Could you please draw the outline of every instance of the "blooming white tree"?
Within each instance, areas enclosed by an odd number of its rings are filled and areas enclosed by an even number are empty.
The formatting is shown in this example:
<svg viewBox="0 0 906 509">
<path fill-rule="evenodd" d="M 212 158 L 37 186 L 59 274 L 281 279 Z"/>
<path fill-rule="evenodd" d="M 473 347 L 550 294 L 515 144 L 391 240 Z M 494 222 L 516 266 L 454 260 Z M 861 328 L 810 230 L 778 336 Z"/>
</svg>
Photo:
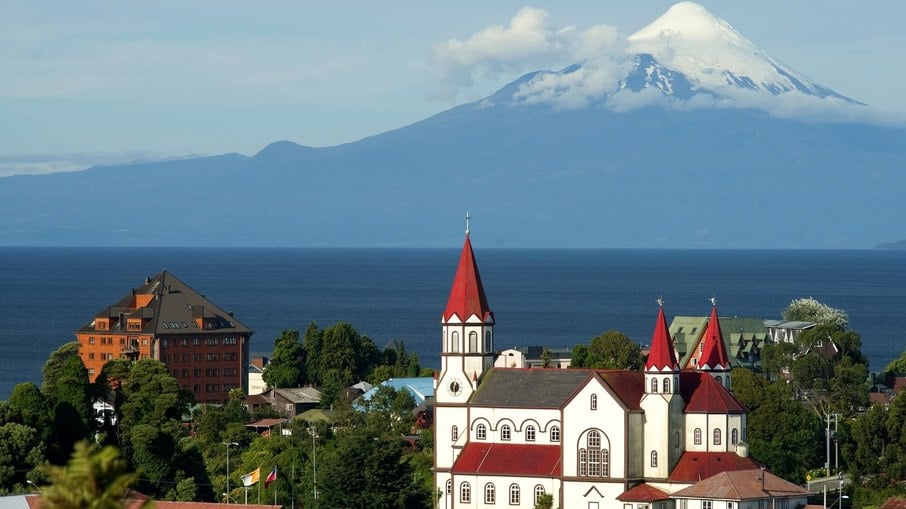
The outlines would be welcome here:
<svg viewBox="0 0 906 509">
<path fill-rule="evenodd" d="M 820 325 L 825 325 L 842 330 L 848 326 L 848 315 L 846 311 L 841 309 L 835 308 L 823 303 L 812 297 L 804 298 L 794 299 L 787 308 L 783 311 L 783 319 L 790 320 L 814 322 Z"/>
</svg>

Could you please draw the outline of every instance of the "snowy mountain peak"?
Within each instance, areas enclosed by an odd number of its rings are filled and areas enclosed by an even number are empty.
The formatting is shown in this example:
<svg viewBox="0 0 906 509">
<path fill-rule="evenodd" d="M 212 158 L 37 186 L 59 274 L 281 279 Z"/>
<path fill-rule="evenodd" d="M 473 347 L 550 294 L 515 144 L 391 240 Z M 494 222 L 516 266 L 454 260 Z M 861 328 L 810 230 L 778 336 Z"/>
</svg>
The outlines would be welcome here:
<svg viewBox="0 0 906 509">
<path fill-rule="evenodd" d="M 730 24 L 715 16 L 702 6 L 693 2 L 682 2 L 675 5 L 652 23 L 628 37 L 630 52 L 636 54 L 650 54 L 663 65 L 686 76 L 695 87 L 719 93 L 734 88 L 739 88 L 776 94 L 793 91 L 821 97 L 835 97 L 850 102 L 855 102 L 819 85 L 806 76 L 780 63 L 736 31 Z"/>
</svg>

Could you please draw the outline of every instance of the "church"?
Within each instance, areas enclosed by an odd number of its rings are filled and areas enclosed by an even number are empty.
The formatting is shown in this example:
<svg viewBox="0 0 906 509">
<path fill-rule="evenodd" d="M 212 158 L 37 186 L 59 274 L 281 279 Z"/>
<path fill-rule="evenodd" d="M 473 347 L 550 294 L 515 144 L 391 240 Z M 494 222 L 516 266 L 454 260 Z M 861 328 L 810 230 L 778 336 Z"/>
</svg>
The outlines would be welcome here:
<svg viewBox="0 0 906 509">
<path fill-rule="evenodd" d="M 541 495 L 553 496 L 553 507 L 593 509 L 732 509 L 745 507 L 757 499 L 792 508 L 804 502 L 806 491 L 769 473 L 746 454 L 746 408 L 731 394 L 730 365 L 721 333 L 714 301 L 697 369 L 681 371 L 660 301 L 645 372 L 585 369 L 495 368 L 494 315 L 485 295 L 467 228 L 465 240 L 446 308 L 441 316 L 442 334 L 441 367 L 435 378 L 435 484 L 440 508 L 519 507 L 532 508 Z M 745 474 L 761 490 L 748 501 L 728 493 L 720 503 L 701 498 L 702 481 L 727 472 Z"/>
</svg>

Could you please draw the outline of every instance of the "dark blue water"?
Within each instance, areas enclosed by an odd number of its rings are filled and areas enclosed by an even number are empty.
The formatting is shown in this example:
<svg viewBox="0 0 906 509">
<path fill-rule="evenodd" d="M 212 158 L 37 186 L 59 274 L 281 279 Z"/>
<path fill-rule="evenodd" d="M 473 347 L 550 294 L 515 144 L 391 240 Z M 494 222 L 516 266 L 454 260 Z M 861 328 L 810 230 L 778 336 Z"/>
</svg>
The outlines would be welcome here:
<svg viewBox="0 0 906 509">
<path fill-rule="evenodd" d="M 403 339 L 427 367 L 439 365 L 440 319 L 456 267 L 459 249 L 440 250 L 322 249 L 0 248 L 0 400 L 7 397 L 15 383 L 41 380 L 41 367 L 52 350 L 75 337 L 73 333 L 97 312 L 165 268 L 255 330 L 252 352 L 268 352 L 282 328 L 304 329 L 311 320 L 324 327 L 344 319 L 381 347 L 395 339 Z M 906 251 L 713 251 L 683 250 L 520 250 L 484 249 L 476 241 L 475 250 L 489 302 L 497 320 L 496 347 L 546 344 L 552 347 L 571 347 L 609 329 L 619 329 L 646 345 L 653 330 L 658 296 L 664 295 L 666 315 L 708 315 L 710 296 L 717 296 L 720 315 L 777 318 L 792 299 L 810 296 L 849 312 L 851 327 L 859 332 L 872 370 L 879 370 L 905 350 Z"/>
</svg>

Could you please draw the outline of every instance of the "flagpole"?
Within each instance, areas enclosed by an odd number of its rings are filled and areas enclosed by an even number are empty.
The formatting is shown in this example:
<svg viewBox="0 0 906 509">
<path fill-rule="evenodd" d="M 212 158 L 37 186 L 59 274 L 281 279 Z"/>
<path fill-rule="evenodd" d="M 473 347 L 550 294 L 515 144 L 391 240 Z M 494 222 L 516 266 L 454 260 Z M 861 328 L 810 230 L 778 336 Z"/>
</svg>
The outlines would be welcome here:
<svg viewBox="0 0 906 509">
<path fill-rule="evenodd" d="M 244 486 L 245 494 L 245 502 L 244 500 L 245 505 L 248 505 L 248 486 Z"/>
<path fill-rule="evenodd" d="M 260 505 L 261 503 L 261 483 L 259 478 L 258 487 L 258 497 L 257 504 Z"/>
</svg>

